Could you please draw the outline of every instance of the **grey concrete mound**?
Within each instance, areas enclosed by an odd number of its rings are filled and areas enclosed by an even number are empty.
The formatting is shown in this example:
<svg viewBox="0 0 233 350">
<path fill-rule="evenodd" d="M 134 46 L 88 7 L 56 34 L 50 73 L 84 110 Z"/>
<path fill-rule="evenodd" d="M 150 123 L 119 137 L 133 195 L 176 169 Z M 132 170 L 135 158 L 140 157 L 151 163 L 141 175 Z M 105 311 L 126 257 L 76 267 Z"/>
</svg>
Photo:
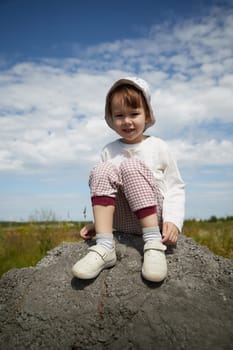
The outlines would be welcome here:
<svg viewBox="0 0 233 350">
<path fill-rule="evenodd" d="M 168 250 L 167 255 L 169 271 L 168 277 L 163 283 L 157 284 L 147 282 L 141 278 L 142 251 L 143 245 L 140 237 L 121 234 L 115 234 L 118 260 L 116 267 L 104 271 L 94 280 L 84 281 L 71 277 L 71 266 L 86 253 L 88 243 L 65 243 L 49 252 L 47 256 L 34 267 L 9 270 L 0 281 L 0 350 L 38 350 L 82 350 L 95 349 L 128 350 L 132 349 L 147 350 L 153 349 L 168 350 L 233 350 L 233 260 L 221 258 L 213 254 L 206 248 L 200 246 L 190 239 L 181 235 L 176 248 Z"/>
</svg>

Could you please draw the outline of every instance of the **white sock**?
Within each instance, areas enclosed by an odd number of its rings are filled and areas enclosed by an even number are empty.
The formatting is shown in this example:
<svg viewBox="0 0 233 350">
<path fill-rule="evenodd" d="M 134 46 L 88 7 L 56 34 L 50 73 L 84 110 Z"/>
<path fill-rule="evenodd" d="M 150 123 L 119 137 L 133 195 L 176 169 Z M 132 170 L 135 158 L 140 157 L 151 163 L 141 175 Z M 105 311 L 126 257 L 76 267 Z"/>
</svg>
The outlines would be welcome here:
<svg viewBox="0 0 233 350">
<path fill-rule="evenodd" d="M 96 234 L 96 244 L 98 244 L 102 246 L 103 246 L 108 249 L 112 249 L 113 247 L 113 234 L 111 233 L 98 233 L 100 234 Z"/>
<path fill-rule="evenodd" d="M 161 241 L 161 235 L 160 230 L 158 226 L 156 226 L 154 227 L 142 228 L 143 236 L 143 241 L 146 242 L 150 240 L 157 240 Z"/>
</svg>

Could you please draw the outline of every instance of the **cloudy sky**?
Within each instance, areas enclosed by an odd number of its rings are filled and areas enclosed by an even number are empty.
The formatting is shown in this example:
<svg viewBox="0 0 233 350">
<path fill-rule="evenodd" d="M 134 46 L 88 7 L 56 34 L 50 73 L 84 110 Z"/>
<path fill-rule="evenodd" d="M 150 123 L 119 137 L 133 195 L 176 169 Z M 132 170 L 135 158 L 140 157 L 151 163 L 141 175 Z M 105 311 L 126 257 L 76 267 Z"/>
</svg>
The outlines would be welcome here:
<svg viewBox="0 0 233 350">
<path fill-rule="evenodd" d="M 152 101 L 158 122 L 147 132 L 167 141 L 175 155 L 183 178 L 186 184 L 187 201 L 186 208 L 186 218 L 207 218 L 213 215 L 220 216 L 233 215 L 233 9 L 233 1 L 190 1 L 146 0 L 142 1 L 128 0 L 109 1 L 105 0 L 43 0 L 39 1 L 23 0 L 0 0 L 0 220 L 26 220 L 38 210 L 53 211 L 58 219 L 83 220 L 83 209 L 87 206 L 87 218 L 92 218 L 88 185 L 88 173 L 97 161 L 102 147 L 117 137 L 105 124 L 103 117 L 105 94 L 115 79 L 131 75 L 137 75 L 147 80 L 151 87 Z"/>
</svg>

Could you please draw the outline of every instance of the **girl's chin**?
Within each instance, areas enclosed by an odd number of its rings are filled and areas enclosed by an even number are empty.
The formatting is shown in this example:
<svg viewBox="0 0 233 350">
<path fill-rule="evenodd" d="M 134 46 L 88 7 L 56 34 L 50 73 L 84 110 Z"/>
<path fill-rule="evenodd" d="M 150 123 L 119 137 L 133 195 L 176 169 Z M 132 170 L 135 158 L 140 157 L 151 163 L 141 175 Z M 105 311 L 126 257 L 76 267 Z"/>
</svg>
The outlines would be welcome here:
<svg viewBox="0 0 233 350">
<path fill-rule="evenodd" d="M 144 139 L 143 137 L 139 137 L 133 138 L 135 137 L 130 137 L 124 136 L 123 138 L 123 142 L 130 144 L 134 144 L 139 143 Z"/>
</svg>

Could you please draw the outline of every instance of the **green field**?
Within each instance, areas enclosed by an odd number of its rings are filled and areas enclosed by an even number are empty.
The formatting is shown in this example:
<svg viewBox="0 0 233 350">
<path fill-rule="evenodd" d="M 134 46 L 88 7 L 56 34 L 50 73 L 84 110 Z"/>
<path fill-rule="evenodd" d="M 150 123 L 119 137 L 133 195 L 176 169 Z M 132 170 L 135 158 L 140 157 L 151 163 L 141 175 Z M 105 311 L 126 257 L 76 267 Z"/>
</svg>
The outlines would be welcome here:
<svg viewBox="0 0 233 350">
<path fill-rule="evenodd" d="M 35 264 L 45 256 L 47 251 L 57 246 L 62 242 L 66 241 L 71 242 L 75 242 L 80 239 L 79 234 L 80 229 L 86 223 L 82 222 L 43 222 L 21 223 L 10 223 L 2 222 L 0 225 L 0 277 L 5 272 L 12 268 L 17 268 L 36 265 Z"/>
<path fill-rule="evenodd" d="M 80 239 L 79 234 L 81 227 L 85 225 L 85 222 L 55 222 L 40 222 L 18 223 L 12 223 L 4 222 L 0 223 L 0 278 L 4 272 L 12 268 L 17 268 L 35 265 L 39 261 L 44 257 L 47 251 L 57 246 L 62 242 L 75 242 Z M 202 221 L 190 220 L 186 220 L 184 224 L 183 233 L 192 238 L 199 243 L 206 246 L 216 254 L 224 257 L 233 259 L 233 217 L 221 218 L 212 217 L 208 220 Z"/>
<path fill-rule="evenodd" d="M 190 220 L 186 220 L 184 224 L 183 233 L 187 236 L 193 238 L 197 242 L 202 245 L 206 246 L 213 252 L 218 255 L 228 258 L 233 259 L 233 217 L 220 218 L 218 219 L 214 216 L 208 220 L 202 221 Z"/>
</svg>

